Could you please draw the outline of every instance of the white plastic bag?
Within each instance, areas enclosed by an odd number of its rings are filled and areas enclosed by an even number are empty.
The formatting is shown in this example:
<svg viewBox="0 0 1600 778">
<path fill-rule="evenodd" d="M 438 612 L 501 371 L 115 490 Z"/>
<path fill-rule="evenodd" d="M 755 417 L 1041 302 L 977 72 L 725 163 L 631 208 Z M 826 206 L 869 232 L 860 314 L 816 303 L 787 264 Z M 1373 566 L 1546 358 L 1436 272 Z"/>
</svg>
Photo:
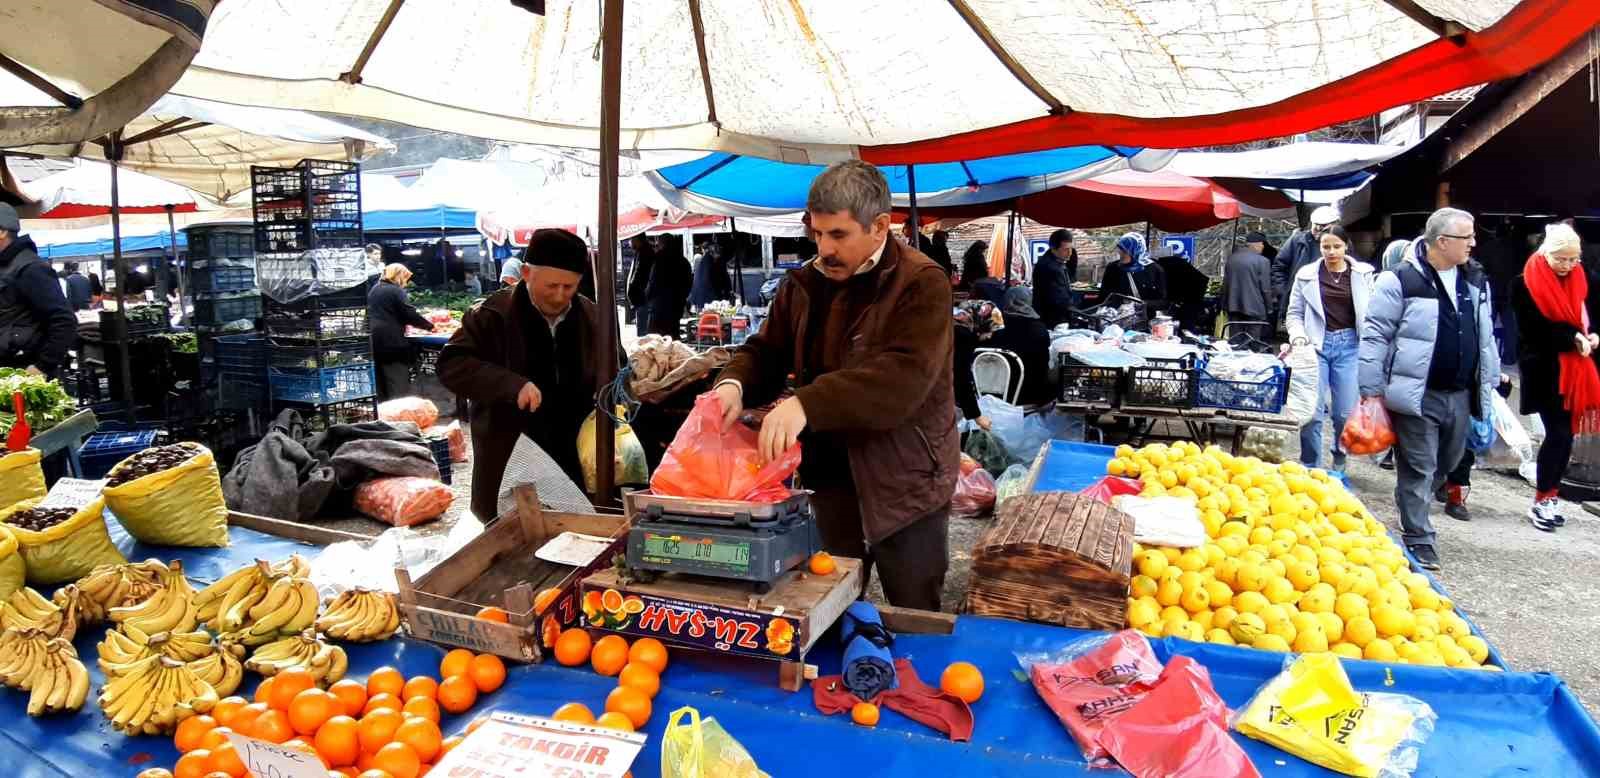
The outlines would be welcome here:
<svg viewBox="0 0 1600 778">
<path fill-rule="evenodd" d="M 1302 427 L 1319 417 L 1319 402 L 1320 380 L 1318 358 L 1314 350 L 1308 346 L 1291 349 L 1283 362 L 1291 370 L 1287 398 L 1282 412 Z"/>
<path fill-rule="evenodd" d="M 1113 498 L 1112 506 L 1135 519 L 1134 540 L 1143 545 L 1169 546 L 1179 548 L 1192 548 L 1204 545 L 1208 537 L 1196 507 L 1184 499 L 1173 497 L 1142 497 L 1134 495 L 1121 495 Z"/>
<path fill-rule="evenodd" d="M 1481 458 L 1482 465 L 1493 469 L 1516 470 L 1520 477 L 1533 485 L 1536 480 L 1536 451 L 1531 437 L 1505 399 L 1494 393 L 1492 397 L 1492 412 L 1495 435 L 1488 454 Z"/>
<path fill-rule="evenodd" d="M 1029 473 L 1029 469 L 1026 465 L 1016 464 L 1007 467 L 998 480 L 996 486 L 996 494 L 995 509 L 997 513 L 1009 498 L 1023 495 Z"/>
<path fill-rule="evenodd" d="M 371 541 L 347 541 L 329 545 L 312 560 L 312 581 L 324 599 L 331 598 L 348 589 L 359 587 L 396 593 L 398 589 L 394 573 L 396 566 L 404 566 L 413 580 L 420 578 L 438 564 L 451 556 L 484 531 L 484 525 L 469 513 L 463 513 L 451 527 L 447 534 L 418 532 L 406 527 L 395 527 L 387 530 Z"/>
</svg>

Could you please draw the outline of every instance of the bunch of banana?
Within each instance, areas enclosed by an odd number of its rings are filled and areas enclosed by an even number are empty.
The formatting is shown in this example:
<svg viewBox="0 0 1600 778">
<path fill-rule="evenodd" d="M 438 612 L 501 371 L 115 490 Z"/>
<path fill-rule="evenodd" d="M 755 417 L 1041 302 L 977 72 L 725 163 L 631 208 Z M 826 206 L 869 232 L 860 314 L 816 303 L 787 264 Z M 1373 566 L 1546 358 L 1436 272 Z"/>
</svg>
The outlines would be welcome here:
<svg viewBox="0 0 1600 778">
<path fill-rule="evenodd" d="M 89 689 L 89 677 L 86 669 L 69 640 L 57 637 L 49 640 L 42 655 L 34 665 L 29 683 L 31 690 L 27 711 L 28 715 L 35 717 L 65 711 L 76 711 L 84 705 Z"/>
<path fill-rule="evenodd" d="M 316 626 L 331 638 L 352 642 L 370 642 L 384 640 L 392 636 L 399 627 L 400 619 L 393 595 L 386 592 L 357 588 L 344 591 L 332 600 L 321 617 L 317 619 Z"/>
<path fill-rule="evenodd" d="M 188 667 L 201 680 L 209 684 L 219 696 L 227 696 L 233 694 L 241 684 L 244 672 L 243 664 L 235 655 L 227 651 L 216 651 L 203 658 L 188 663 Z"/>
<path fill-rule="evenodd" d="M 252 564 L 231 573 L 197 593 L 195 597 L 199 618 L 215 632 L 236 632 L 284 606 L 281 599 L 264 608 L 259 607 L 273 595 L 273 588 L 281 578 L 290 578 L 290 584 L 309 583 L 310 567 L 303 557 L 296 554 L 277 564 L 270 564 L 263 560 L 257 560 Z M 316 600 L 314 587 L 307 585 L 308 593 Z M 281 631 L 294 631 L 280 626 Z"/>
<path fill-rule="evenodd" d="M 301 633 L 261 646 L 245 663 L 245 667 L 266 677 L 271 677 L 286 669 L 297 668 L 307 670 L 320 685 L 326 686 L 343 678 L 348 668 L 348 661 L 343 648 L 317 639 L 315 629 L 309 629 Z"/>
<path fill-rule="evenodd" d="M 99 565 L 76 582 L 74 590 L 64 586 L 52 599 L 64 608 L 68 597 L 76 597 L 79 601 L 79 624 L 93 624 L 103 622 L 110 608 L 138 604 L 156 593 L 160 589 L 159 574 L 167 568 L 157 560 L 149 560 L 143 563 L 133 564 Z"/>
<path fill-rule="evenodd" d="M 40 630 L 9 628 L 0 634 L 0 683 L 24 691 L 31 689 L 35 671 L 43 662 L 49 650 L 49 642 L 53 638 Z"/>
<path fill-rule="evenodd" d="M 100 658 L 100 667 L 108 677 L 120 674 L 122 668 L 152 655 L 157 654 L 188 663 L 199 661 L 219 652 L 218 646 L 212 642 L 210 634 L 204 631 L 181 633 L 159 633 L 150 636 L 131 624 L 124 624 L 120 628 L 108 630 L 105 639 L 97 647 Z"/>
<path fill-rule="evenodd" d="M 209 712 L 220 699 L 216 689 L 206 682 L 187 664 L 164 656 L 152 655 L 133 664 L 117 677 L 109 679 L 102 689 L 98 702 L 104 714 L 117 729 L 129 735 L 144 734 L 171 734 L 178 723 L 194 715 Z"/>
<path fill-rule="evenodd" d="M 107 613 L 111 620 L 119 624 L 130 624 L 148 634 L 167 632 L 188 632 L 194 630 L 198 623 L 194 601 L 195 593 L 183 572 L 181 563 L 175 560 L 168 566 L 164 566 L 159 576 L 160 590 L 139 604 L 110 608 Z"/>
<path fill-rule="evenodd" d="M 30 587 L 25 586 L 12 593 L 0 608 L 0 626 L 9 629 L 32 629 L 41 631 L 49 637 L 62 637 L 71 641 L 75 635 L 78 623 L 76 606 L 69 602 L 65 609 L 46 599 Z"/>
</svg>

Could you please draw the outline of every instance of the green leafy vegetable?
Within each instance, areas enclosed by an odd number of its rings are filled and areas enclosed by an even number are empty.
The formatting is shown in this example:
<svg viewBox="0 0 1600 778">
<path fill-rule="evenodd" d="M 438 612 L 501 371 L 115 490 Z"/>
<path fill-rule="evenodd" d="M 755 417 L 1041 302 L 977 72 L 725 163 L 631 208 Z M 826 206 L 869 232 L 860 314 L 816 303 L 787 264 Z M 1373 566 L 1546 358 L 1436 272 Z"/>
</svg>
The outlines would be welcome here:
<svg viewBox="0 0 1600 778">
<path fill-rule="evenodd" d="M 50 428 L 70 417 L 78 410 L 75 401 L 67 395 L 58 382 L 29 374 L 24 369 L 10 368 L 0 368 L 0 400 L 4 401 L 0 409 L 0 428 L 8 432 L 15 420 L 11 398 L 14 393 L 21 392 L 24 398 L 30 429 L 36 434 Z"/>
</svg>

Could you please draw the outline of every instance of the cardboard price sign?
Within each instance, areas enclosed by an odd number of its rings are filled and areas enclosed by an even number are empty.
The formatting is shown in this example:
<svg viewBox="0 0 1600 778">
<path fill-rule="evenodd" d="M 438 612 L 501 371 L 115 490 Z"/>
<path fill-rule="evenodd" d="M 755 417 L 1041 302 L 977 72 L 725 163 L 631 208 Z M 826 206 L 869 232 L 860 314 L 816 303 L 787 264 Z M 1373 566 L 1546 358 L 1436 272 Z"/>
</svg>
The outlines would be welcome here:
<svg viewBox="0 0 1600 778">
<path fill-rule="evenodd" d="M 326 778 L 328 771 L 317 755 L 230 732 L 228 737 L 250 776 L 257 778 Z"/>
<path fill-rule="evenodd" d="M 468 736 L 435 765 L 432 773 L 465 778 L 520 778 L 537 777 L 560 778 L 623 778 L 646 741 L 646 735 L 539 718 L 498 713 Z"/>
<path fill-rule="evenodd" d="M 58 480 L 37 507 L 44 508 L 65 507 L 80 508 L 88 505 L 101 495 L 107 481 L 103 479 L 97 480 L 89 480 L 64 477 Z"/>
</svg>

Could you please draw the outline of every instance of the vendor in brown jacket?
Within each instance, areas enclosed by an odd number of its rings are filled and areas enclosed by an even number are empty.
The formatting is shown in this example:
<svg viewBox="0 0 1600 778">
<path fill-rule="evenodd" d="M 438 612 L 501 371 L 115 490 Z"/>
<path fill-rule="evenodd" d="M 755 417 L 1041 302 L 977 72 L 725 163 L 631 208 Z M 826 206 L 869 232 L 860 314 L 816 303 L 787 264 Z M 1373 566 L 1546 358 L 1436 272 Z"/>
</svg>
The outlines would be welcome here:
<svg viewBox="0 0 1600 778">
<path fill-rule="evenodd" d="M 758 407 L 775 399 L 793 374 L 797 390 L 765 417 L 759 438 L 764 457 L 772 459 L 798 440 L 802 443 L 801 482 L 810 490 L 823 544 L 832 553 L 863 559 L 867 566 L 863 587 L 876 563 L 887 599 L 894 605 L 938 611 L 948 559 L 947 522 L 959 461 L 952 374 L 952 293 L 948 275 L 925 255 L 890 237 L 890 193 L 884 176 L 870 164 L 852 160 L 832 165 L 813 182 L 806 204 L 809 229 L 818 246 L 818 258 L 788 274 L 759 333 L 743 345 L 722 373 L 715 389 L 726 413 L 724 425 L 734 423 L 746 407 Z"/>
<path fill-rule="evenodd" d="M 576 292 L 589 263 L 588 248 L 578 236 L 560 229 L 539 229 L 533 234 L 521 260 L 520 283 L 497 291 L 464 315 L 461 326 L 442 350 L 437 369 L 440 380 L 449 389 L 472 402 L 472 511 L 483 522 L 495 520 L 498 494 L 505 468 L 519 435 L 526 434 L 561 466 L 564 472 L 579 485 L 584 483 L 577 450 L 577 435 L 584 420 L 593 409 L 599 376 L 599 363 L 595 357 L 599 323 L 596 304 Z"/>
</svg>

